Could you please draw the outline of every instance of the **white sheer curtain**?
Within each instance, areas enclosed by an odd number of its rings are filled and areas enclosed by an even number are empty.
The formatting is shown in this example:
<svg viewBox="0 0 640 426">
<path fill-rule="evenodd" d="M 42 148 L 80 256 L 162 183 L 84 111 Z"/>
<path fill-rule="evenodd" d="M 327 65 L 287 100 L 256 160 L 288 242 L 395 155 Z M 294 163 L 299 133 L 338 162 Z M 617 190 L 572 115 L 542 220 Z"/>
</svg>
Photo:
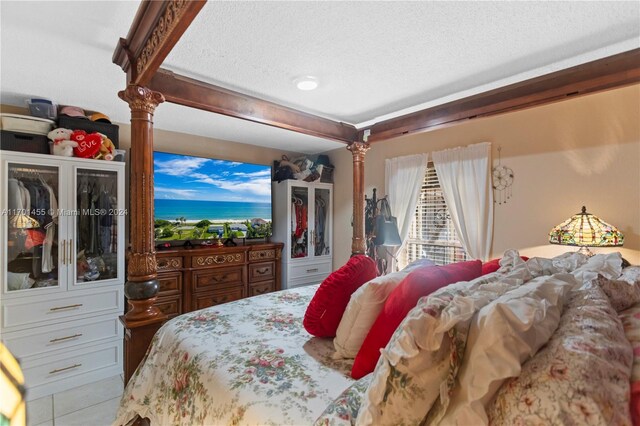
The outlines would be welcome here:
<svg viewBox="0 0 640 426">
<path fill-rule="evenodd" d="M 464 147 L 460 147 L 432 153 L 432 158 L 443 194 L 458 236 L 464 248 L 469 256 L 475 259 L 488 260 L 490 252 L 493 232 L 493 194 L 491 180 L 491 143 L 485 142 Z"/>
<path fill-rule="evenodd" d="M 396 217 L 398 226 L 399 233 L 404 245 L 413 218 L 421 188 L 425 175 L 427 164 L 427 154 L 419 154 L 414 155 L 385 159 L 385 193 L 387 196 L 392 215 Z M 391 270 L 395 270 L 394 263 Z"/>
</svg>

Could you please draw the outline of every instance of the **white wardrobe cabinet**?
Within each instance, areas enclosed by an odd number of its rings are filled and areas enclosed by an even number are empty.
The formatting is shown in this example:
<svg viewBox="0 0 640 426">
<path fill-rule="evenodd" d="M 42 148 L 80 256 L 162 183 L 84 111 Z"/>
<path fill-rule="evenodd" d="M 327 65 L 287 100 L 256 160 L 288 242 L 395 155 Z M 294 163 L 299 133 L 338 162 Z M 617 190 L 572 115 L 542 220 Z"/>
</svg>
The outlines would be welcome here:
<svg viewBox="0 0 640 426">
<path fill-rule="evenodd" d="M 0 151 L 0 172 L 2 187 L 0 198 L 1 304 L 0 329 L 2 341 L 19 360 L 25 377 L 28 399 L 34 399 L 122 373 L 122 345 L 123 331 L 117 317 L 124 312 L 124 240 L 125 220 L 124 163 L 4 151 Z"/>
<path fill-rule="evenodd" d="M 284 241 L 282 279 L 283 288 L 290 288 L 319 283 L 332 272 L 333 184 L 287 180 L 280 182 L 273 182 L 273 203 L 274 207 L 273 234 L 275 241 Z"/>
</svg>

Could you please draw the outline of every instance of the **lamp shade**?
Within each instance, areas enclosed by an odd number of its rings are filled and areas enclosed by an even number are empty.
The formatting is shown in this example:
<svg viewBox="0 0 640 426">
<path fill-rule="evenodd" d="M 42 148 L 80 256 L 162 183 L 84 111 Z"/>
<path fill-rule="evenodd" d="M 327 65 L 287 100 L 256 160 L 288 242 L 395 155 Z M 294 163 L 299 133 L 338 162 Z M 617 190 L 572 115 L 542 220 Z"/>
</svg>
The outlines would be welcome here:
<svg viewBox="0 0 640 426">
<path fill-rule="evenodd" d="M 394 217 L 386 218 L 382 215 L 376 216 L 376 234 L 374 242 L 375 246 L 399 246 L 403 244 L 399 234 L 396 218 Z"/>
<path fill-rule="evenodd" d="M 596 216 L 586 211 L 586 207 L 584 205 L 581 212 L 574 215 L 569 219 L 558 225 L 551 230 L 549 234 L 549 242 L 552 244 L 586 247 L 605 247 L 622 246 L 624 241 L 624 235 L 614 226 L 603 221 Z"/>
<path fill-rule="evenodd" d="M 0 396 L 0 425 L 5 426 L 21 426 L 25 425 L 25 403 L 24 399 L 25 393 L 24 382 L 24 378 L 19 365 L 16 360 L 4 345 L 0 341 Z"/>
<path fill-rule="evenodd" d="M 21 229 L 29 229 L 38 228 L 40 225 L 38 221 L 27 215 L 23 213 L 19 213 L 12 217 L 9 221 L 9 225 L 14 228 Z"/>
</svg>

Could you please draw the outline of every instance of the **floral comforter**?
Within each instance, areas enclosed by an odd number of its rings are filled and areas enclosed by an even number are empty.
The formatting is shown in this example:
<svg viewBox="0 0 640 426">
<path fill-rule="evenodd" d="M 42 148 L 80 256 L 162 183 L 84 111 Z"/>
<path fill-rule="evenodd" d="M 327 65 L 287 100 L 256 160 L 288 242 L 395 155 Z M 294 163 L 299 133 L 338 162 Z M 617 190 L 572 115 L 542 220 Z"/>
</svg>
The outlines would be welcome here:
<svg viewBox="0 0 640 426">
<path fill-rule="evenodd" d="M 166 323 L 155 336 L 147 356 L 132 378 L 125 390 L 115 424 L 123 425 L 138 415 L 149 418 L 152 425 L 284 424 L 311 424 L 336 397 L 354 381 L 349 376 L 353 360 L 332 360 L 334 348 L 331 339 L 318 339 L 308 334 L 301 325 L 304 312 L 318 286 L 311 286 L 254 297 L 185 314 Z"/>
</svg>

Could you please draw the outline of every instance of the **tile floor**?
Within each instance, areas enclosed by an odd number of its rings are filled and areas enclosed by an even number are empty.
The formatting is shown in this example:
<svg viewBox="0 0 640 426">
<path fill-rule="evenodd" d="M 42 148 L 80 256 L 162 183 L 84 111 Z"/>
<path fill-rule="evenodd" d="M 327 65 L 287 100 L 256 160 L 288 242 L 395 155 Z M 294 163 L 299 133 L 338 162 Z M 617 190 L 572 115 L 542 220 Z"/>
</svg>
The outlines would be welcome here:
<svg viewBox="0 0 640 426">
<path fill-rule="evenodd" d="M 27 426 L 73 426 L 77 425 L 88 426 L 96 426 L 111 425 L 116 415 L 123 389 L 123 380 L 120 375 L 92 383 L 49 396 L 27 402 Z"/>
</svg>

